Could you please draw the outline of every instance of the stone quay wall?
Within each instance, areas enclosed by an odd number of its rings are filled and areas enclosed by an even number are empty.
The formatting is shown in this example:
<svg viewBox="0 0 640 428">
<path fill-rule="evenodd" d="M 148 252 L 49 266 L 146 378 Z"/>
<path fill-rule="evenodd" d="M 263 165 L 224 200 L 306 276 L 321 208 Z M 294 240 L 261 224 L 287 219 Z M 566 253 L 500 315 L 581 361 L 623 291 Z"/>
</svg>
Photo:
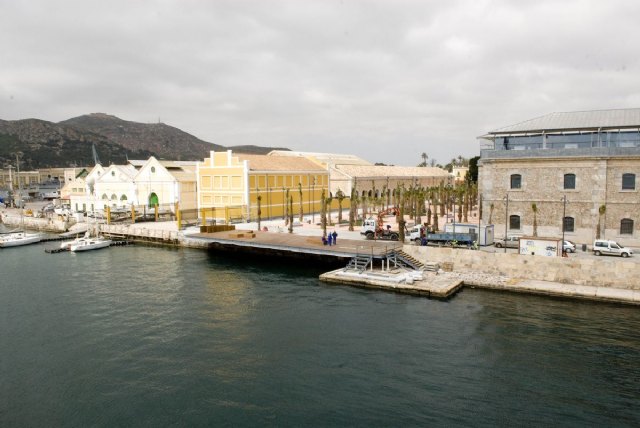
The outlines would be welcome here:
<svg viewBox="0 0 640 428">
<path fill-rule="evenodd" d="M 0 215 L 0 222 L 11 228 L 20 228 L 24 227 L 26 229 L 53 232 L 66 232 L 73 223 L 58 217 L 43 218 L 27 217 L 25 216 L 23 220 L 19 215 L 10 214 L 6 212 L 2 212 Z"/>
<path fill-rule="evenodd" d="M 556 257 L 526 256 L 514 253 L 494 253 L 459 249 L 405 245 L 403 250 L 420 261 L 425 262 L 452 263 L 453 272 L 464 273 L 474 272 L 493 275 L 500 275 L 515 279 L 548 281 L 567 284 L 640 290 L 640 263 L 633 260 L 610 256 L 581 258 L 575 257 L 562 258 Z"/>
</svg>

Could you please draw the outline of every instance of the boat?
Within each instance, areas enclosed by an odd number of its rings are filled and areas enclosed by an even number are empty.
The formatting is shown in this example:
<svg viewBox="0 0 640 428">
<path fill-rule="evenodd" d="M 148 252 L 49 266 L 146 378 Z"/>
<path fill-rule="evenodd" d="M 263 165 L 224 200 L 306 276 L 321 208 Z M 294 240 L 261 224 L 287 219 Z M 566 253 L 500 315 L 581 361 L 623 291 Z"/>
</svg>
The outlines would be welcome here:
<svg viewBox="0 0 640 428">
<path fill-rule="evenodd" d="M 99 249 L 108 247 L 112 244 L 112 240 L 101 237 L 96 237 L 92 238 L 79 238 L 79 242 L 70 245 L 69 250 L 73 252 L 79 252 Z"/>
<path fill-rule="evenodd" d="M 43 237 L 39 234 L 32 234 L 24 232 L 13 232 L 0 236 L 0 248 L 5 248 L 10 247 L 21 246 L 40 242 Z"/>
<path fill-rule="evenodd" d="M 27 233 L 23 231 L 14 231 L 0 236 L 0 248 L 16 247 L 40 242 L 42 238 L 42 235 L 38 233 L 35 234 Z M 18 194 L 21 198 L 18 205 L 20 205 L 20 212 L 22 228 L 24 228 L 24 201 L 22 193 L 22 189 L 20 180 L 18 180 L 19 187 L 18 188 Z M 19 177 L 20 170 L 19 167 L 19 159 L 16 154 L 16 165 Z"/>
<path fill-rule="evenodd" d="M 65 250 L 70 250 L 71 246 L 79 244 L 84 241 L 89 240 L 91 239 L 89 231 L 86 231 L 83 237 L 78 237 L 73 240 L 69 241 L 65 241 L 60 244 L 60 249 Z"/>
</svg>

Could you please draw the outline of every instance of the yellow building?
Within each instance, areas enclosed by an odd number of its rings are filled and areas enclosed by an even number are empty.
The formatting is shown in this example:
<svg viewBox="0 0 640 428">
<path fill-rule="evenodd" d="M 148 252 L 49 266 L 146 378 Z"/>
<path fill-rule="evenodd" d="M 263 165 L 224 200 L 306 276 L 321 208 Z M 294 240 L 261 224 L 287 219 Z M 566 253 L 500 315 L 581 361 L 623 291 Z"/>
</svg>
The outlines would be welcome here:
<svg viewBox="0 0 640 428">
<path fill-rule="evenodd" d="M 261 219 L 284 218 L 287 190 L 293 198 L 293 213 L 295 218 L 320 212 L 322 191 L 329 197 L 329 182 L 328 171 L 317 164 L 305 158 L 241 154 L 233 154 L 231 150 L 224 152 L 211 152 L 209 157 L 198 163 L 198 207 L 203 217 L 228 221 L 257 221 L 259 206 Z"/>
</svg>

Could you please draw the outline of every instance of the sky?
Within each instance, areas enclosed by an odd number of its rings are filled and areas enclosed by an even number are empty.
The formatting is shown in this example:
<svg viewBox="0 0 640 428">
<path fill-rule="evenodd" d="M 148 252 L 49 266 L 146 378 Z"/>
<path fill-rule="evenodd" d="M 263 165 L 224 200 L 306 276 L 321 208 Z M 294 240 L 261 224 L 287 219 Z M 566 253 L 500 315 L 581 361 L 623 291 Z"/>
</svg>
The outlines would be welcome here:
<svg viewBox="0 0 640 428">
<path fill-rule="evenodd" d="M 342 1 L 334 0 L 256 1 L 181 0 L 145 1 L 0 0 L 0 120 L 35 118 L 56 122 L 94 112 L 108 113 L 130 121 L 168 124 L 210 142 L 228 146 L 248 144 L 283 147 L 294 150 L 353 154 L 373 162 L 410 166 L 422 162 L 422 153 L 444 165 L 456 156 L 479 156 L 480 134 L 552 112 L 640 107 L 640 24 L 640 2 L 633 0 L 446 0 Z"/>
</svg>

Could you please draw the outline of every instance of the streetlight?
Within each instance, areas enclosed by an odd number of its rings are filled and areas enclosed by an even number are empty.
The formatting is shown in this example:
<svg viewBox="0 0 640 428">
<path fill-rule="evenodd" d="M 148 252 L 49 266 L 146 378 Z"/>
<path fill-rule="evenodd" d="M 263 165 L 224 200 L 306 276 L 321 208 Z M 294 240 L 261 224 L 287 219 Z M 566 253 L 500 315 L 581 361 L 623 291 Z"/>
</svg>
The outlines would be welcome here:
<svg viewBox="0 0 640 428">
<path fill-rule="evenodd" d="M 508 193 L 507 193 L 504 199 L 506 201 L 505 208 L 505 240 L 504 251 L 506 254 L 507 250 L 507 237 L 508 217 L 508 206 L 509 202 Z"/>
<path fill-rule="evenodd" d="M 564 258 L 565 254 L 565 225 L 566 211 L 566 207 L 567 199 L 565 194 L 562 199 L 563 203 L 563 208 L 562 229 L 562 255 Z"/>
</svg>

